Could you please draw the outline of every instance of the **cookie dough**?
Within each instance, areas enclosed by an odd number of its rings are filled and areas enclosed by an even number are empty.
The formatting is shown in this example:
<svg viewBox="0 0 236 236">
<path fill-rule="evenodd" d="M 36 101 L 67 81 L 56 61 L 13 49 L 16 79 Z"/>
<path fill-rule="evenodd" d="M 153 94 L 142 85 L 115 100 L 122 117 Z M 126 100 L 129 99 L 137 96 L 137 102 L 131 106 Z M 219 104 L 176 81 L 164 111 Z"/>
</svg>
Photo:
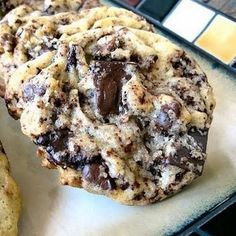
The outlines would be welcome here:
<svg viewBox="0 0 236 236">
<path fill-rule="evenodd" d="M 206 155 L 207 134 L 209 129 L 215 104 L 212 91 L 205 74 L 194 60 L 187 55 L 183 50 L 165 38 L 153 32 L 153 28 L 143 18 L 125 10 L 113 7 L 100 7 L 75 13 L 63 13 L 47 16 L 19 7 L 8 14 L 0 26 L 0 69 L 5 79 L 7 89 L 5 97 L 9 112 L 15 118 L 20 118 L 23 133 L 30 137 L 39 148 L 37 154 L 43 158 L 43 164 L 49 168 L 59 169 L 61 183 L 83 188 L 93 193 L 102 194 L 122 203 L 130 205 L 143 205 L 159 201 L 174 194 L 190 183 L 202 173 Z"/>
</svg>

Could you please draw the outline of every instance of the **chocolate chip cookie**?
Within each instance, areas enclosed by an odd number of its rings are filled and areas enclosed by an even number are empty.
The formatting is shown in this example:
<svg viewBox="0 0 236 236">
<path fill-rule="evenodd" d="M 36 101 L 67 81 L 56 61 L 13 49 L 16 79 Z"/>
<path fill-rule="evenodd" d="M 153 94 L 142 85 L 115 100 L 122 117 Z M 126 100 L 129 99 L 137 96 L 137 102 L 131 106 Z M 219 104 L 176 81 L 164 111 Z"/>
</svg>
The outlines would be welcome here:
<svg viewBox="0 0 236 236">
<path fill-rule="evenodd" d="M 101 7 L 74 13 L 63 13 L 47 16 L 26 10 L 22 11 L 19 23 L 16 16 L 14 24 L 8 15 L 0 26 L 0 68 L 5 79 L 7 88 L 5 98 L 10 114 L 15 118 L 19 118 L 23 133 L 31 138 L 38 147 L 38 155 L 43 158 L 43 164 L 49 168 L 59 169 L 61 183 L 83 188 L 93 193 L 102 194 L 122 203 L 132 205 L 143 205 L 159 201 L 174 194 L 190 183 L 202 173 L 206 155 L 207 134 L 212 120 L 212 115 L 215 104 L 212 91 L 206 76 L 197 63 L 180 48 L 165 38 L 153 32 L 153 27 L 142 18 L 128 11 L 112 7 Z"/>
<path fill-rule="evenodd" d="M 101 6 L 101 4 L 99 0 L 1 0 L 0 5 L 0 18 L 4 16 L 6 14 L 11 10 L 21 5 L 26 5 L 30 6 L 36 10 L 40 10 L 41 11 L 45 13 L 43 14 L 50 14 L 68 11 L 79 11 L 83 9 L 87 9 L 95 7 Z"/>
<path fill-rule="evenodd" d="M 16 184 L 10 175 L 9 170 L 9 164 L 2 146 L 1 142 L 0 141 L 0 235 L 5 236 L 16 236 L 17 234 L 17 224 L 19 216 L 20 210 L 20 200 L 18 188 Z"/>
<path fill-rule="evenodd" d="M 11 24 L 7 24 L 9 27 L 14 26 L 14 29 L 10 29 L 14 34 L 17 27 L 36 16 L 43 15 L 51 15 L 56 13 L 65 12 L 69 12 L 73 11 L 78 12 L 82 10 L 96 7 L 101 6 L 100 0 L 75 0 L 77 1 L 71 0 L 64 1 L 58 0 L 17 0 L 2 0 L 0 3 L 0 19 L 6 15 L 11 9 L 12 11 L 7 17 L 2 20 L 5 29 L 6 24 L 4 23 L 11 21 Z M 5 91 L 5 85 L 4 80 L 0 77 L 0 97 L 4 97 Z M 6 43 L 14 44 L 15 38 L 7 35 L 1 39 L 7 41 Z M 7 33 L 8 35 L 8 30 L 6 29 Z"/>
</svg>

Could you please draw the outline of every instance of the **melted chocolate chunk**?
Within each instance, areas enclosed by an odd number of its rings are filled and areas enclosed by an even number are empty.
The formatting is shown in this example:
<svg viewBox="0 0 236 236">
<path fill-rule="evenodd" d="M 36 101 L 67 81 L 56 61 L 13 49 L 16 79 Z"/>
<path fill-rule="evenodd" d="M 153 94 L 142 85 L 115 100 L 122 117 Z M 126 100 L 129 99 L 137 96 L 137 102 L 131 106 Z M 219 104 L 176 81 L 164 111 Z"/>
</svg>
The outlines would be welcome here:
<svg viewBox="0 0 236 236">
<path fill-rule="evenodd" d="M 109 190 L 114 189 L 115 185 L 115 183 L 113 179 L 104 171 L 104 174 L 105 172 L 107 176 L 106 177 L 102 176 L 101 169 L 105 169 L 102 165 L 96 164 L 92 164 L 88 165 L 85 165 L 85 166 L 83 170 L 83 178 L 87 181 L 95 184 L 100 186 L 103 190 Z"/>
<path fill-rule="evenodd" d="M 34 84 L 29 83 L 27 84 L 26 84 L 23 91 L 23 95 L 24 101 L 33 101 L 33 99 L 34 99 L 36 95 L 41 96 L 45 95 L 46 89 L 41 86 L 34 85 Z"/>
<path fill-rule="evenodd" d="M 43 146 L 49 155 L 48 159 L 51 163 L 59 165 L 64 168 L 70 167 L 76 170 L 81 169 L 79 170 L 83 169 L 86 165 L 94 164 L 97 164 L 102 165 L 102 159 L 101 155 L 98 155 L 89 157 L 84 155 L 81 151 L 79 147 L 75 148 L 75 152 L 71 154 L 68 150 L 68 139 L 70 135 L 70 133 L 68 129 L 61 129 L 63 130 L 58 130 L 51 132 L 49 132 L 45 134 L 35 138 L 34 142 L 38 145 Z"/>
<path fill-rule="evenodd" d="M 39 136 L 34 139 L 34 141 L 36 144 L 44 147 L 48 154 L 48 161 L 54 164 L 61 165 L 64 169 L 68 166 L 70 167 L 77 168 L 77 166 L 72 161 L 68 152 L 67 145 L 69 134 L 69 130 L 67 129 L 61 129 L 63 130 L 58 130 L 46 133 L 46 134 Z"/>
<path fill-rule="evenodd" d="M 36 144 L 42 146 L 47 147 L 47 149 L 54 153 L 65 150 L 67 147 L 67 143 L 69 135 L 69 130 L 67 129 L 61 129 L 63 130 L 52 131 L 54 132 L 49 132 L 36 138 L 35 141 Z"/>
<path fill-rule="evenodd" d="M 119 110 L 120 96 L 121 91 L 123 83 L 132 77 L 125 72 L 126 63 L 121 62 L 105 61 L 95 61 L 91 67 L 94 77 L 94 82 L 96 87 L 97 93 L 97 106 L 99 111 L 102 116 L 106 116 L 110 114 L 117 114 Z"/>
<path fill-rule="evenodd" d="M 181 105 L 177 102 L 172 102 L 174 103 L 164 105 L 161 107 L 161 111 L 160 112 L 157 116 L 155 122 L 158 129 L 166 131 L 171 127 L 174 120 L 172 119 L 171 118 L 169 114 L 170 111 L 174 112 L 176 118 L 179 118 L 181 109 Z"/>
<path fill-rule="evenodd" d="M 191 158 L 190 152 L 187 148 L 183 147 L 179 149 L 176 154 L 178 157 L 184 157 Z"/>
<path fill-rule="evenodd" d="M 203 152 L 206 153 L 207 143 L 208 134 L 208 130 L 202 132 L 207 134 L 203 135 L 201 134 L 196 130 L 192 132 L 189 132 L 188 134 L 193 137 L 198 144 L 202 149 Z"/>
<path fill-rule="evenodd" d="M 191 156 L 190 150 L 189 150 L 185 147 L 181 147 L 181 148 L 177 150 L 176 155 L 169 158 L 168 159 L 168 163 L 172 165 L 176 166 L 187 171 L 192 171 L 198 175 L 201 175 L 201 173 L 198 168 L 200 166 L 201 168 L 204 164 L 204 160 L 200 160 Z"/>
</svg>

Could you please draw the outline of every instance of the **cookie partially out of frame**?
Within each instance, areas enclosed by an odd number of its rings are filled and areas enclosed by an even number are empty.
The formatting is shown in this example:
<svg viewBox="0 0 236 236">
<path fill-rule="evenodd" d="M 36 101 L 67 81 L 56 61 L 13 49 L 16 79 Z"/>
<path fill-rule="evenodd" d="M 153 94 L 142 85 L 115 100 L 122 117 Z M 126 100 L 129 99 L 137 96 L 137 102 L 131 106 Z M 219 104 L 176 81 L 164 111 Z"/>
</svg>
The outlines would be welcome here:
<svg viewBox="0 0 236 236">
<path fill-rule="evenodd" d="M 21 24 L 27 21 L 29 18 L 25 16 L 33 17 L 41 15 L 51 15 L 56 13 L 72 11 L 79 12 L 82 10 L 96 7 L 101 6 L 100 0 L 41 0 L 1 0 L 0 5 L 0 21 L 10 10 L 15 9 L 7 17 L 2 20 L 4 22 L 11 21 L 10 26 L 14 26 L 13 31 Z M 0 97 L 4 97 L 5 93 L 5 84 L 4 80 L 0 74 Z M 14 37 L 10 39 L 2 39 L 8 41 L 14 40 Z"/>
<path fill-rule="evenodd" d="M 87 9 L 95 7 L 101 6 L 100 1 L 98 0 L 1 0 L 0 5 L 0 18 L 4 16 L 6 14 L 11 10 L 19 6 L 24 4 L 30 6 L 35 10 L 39 10 L 43 12 L 45 14 L 50 14 L 68 11 L 79 11 L 82 9 Z"/>
<path fill-rule="evenodd" d="M 128 11 L 116 8 L 101 7 L 76 13 L 62 13 L 49 16 L 32 17 L 34 12 L 21 17 L 21 22 L 12 24 L 9 16 L 5 17 L 6 21 L 0 25 L 1 70 L 5 78 L 7 89 L 5 97 L 9 112 L 14 118 L 20 118 L 23 133 L 30 137 L 39 146 L 38 153 L 46 167 L 59 169 L 61 182 L 72 186 L 81 187 L 93 193 L 102 194 L 122 203 L 132 205 L 143 205 L 159 201 L 174 194 L 202 174 L 206 153 L 207 134 L 211 123 L 213 110 L 215 105 L 211 88 L 204 73 L 194 60 L 180 48 L 161 36 L 152 32 L 153 28 L 140 17 Z"/>
<path fill-rule="evenodd" d="M 9 168 L 9 164 L 1 143 L 0 141 L 0 235 L 3 236 L 16 236 L 17 234 L 17 224 L 19 216 L 20 210 L 20 200 L 18 188 L 16 184 L 10 175 Z"/>
</svg>

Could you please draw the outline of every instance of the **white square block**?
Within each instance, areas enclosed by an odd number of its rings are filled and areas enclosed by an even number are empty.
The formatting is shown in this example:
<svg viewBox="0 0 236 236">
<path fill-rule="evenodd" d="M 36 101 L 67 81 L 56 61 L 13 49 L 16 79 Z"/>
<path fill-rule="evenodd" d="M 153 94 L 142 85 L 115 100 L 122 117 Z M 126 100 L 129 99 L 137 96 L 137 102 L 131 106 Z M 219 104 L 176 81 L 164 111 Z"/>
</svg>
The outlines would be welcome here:
<svg viewBox="0 0 236 236">
<path fill-rule="evenodd" d="M 215 14 L 215 12 L 193 1 L 189 0 L 182 0 L 170 15 L 164 20 L 164 24 L 163 25 L 172 31 L 189 41 L 192 42 L 200 33 L 213 17 Z"/>
</svg>

